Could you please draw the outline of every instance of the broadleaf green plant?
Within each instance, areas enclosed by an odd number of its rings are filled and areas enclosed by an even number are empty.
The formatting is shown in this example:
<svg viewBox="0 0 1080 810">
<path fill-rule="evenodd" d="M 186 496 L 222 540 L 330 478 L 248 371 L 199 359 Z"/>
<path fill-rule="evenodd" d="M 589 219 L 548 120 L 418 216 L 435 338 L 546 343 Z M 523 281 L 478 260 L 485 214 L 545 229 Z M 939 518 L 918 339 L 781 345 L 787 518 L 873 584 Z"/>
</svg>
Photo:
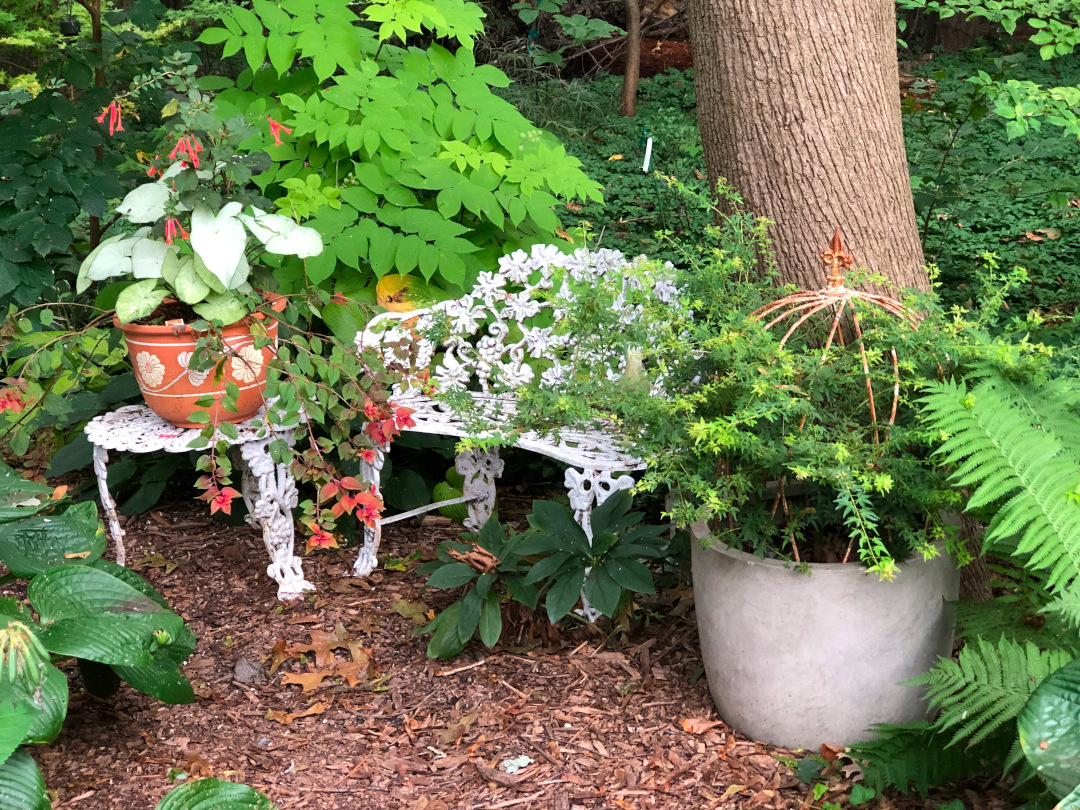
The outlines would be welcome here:
<svg viewBox="0 0 1080 810">
<path fill-rule="evenodd" d="M 531 565 L 522 559 L 520 547 L 527 535 L 508 532 L 494 517 L 483 525 L 478 535 L 463 534 L 464 543 L 448 542 L 438 547 L 438 559 L 417 569 L 430 575 L 426 586 L 439 589 L 449 589 L 468 586 L 464 594 L 441 612 L 427 625 L 417 630 L 418 634 L 432 633 L 427 649 L 428 657 L 442 659 L 456 656 L 478 631 L 484 645 L 491 647 L 498 643 L 503 631 L 502 602 L 512 599 L 534 610 L 540 593 L 525 579 Z"/>
<path fill-rule="evenodd" d="M 0 580 L 29 579 L 26 603 L 13 597 L 0 598 L 0 800 L 9 795 L 15 803 L 7 807 L 49 808 L 44 781 L 22 744 L 52 742 L 61 730 L 68 706 L 68 678 L 55 664 L 68 658 L 77 658 L 89 692 L 114 691 L 121 678 L 138 691 L 171 704 L 193 703 L 194 692 L 181 667 L 196 646 L 193 633 L 150 584 L 130 570 L 102 559 L 106 541 L 93 503 L 73 504 L 61 491 L 23 479 L 0 463 L 0 559 L 10 572 Z"/>
<path fill-rule="evenodd" d="M 593 608 L 608 617 L 614 616 L 631 593 L 655 593 L 652 571 L 642 561 L 662 557 L 667 543 L 661 536 L 667 527 L 660 525 L 642 525 L 643 513 L 630 511 L 634 496 L 624 488 L 613 493 L 591 513 L 591 539 L 576 521 L 571 508 L 552 501 L 534 501 L 529 523 L 532 529 L 518 551 L 525 555 L 542 555 L 542 559 L 532 567 L 525 579 L 527 585 L 542 583 L 548 619 L 554 624 L 566 616 L 576 605 L 582 593 Z"/>
<path fill-rule="evenodd" d="M 255 139 L 277 163 L 255 181 L 286 210 L 306 206 L 316 214 L 309 224 L 321 232 L 327 249 L 304 267 L 286 261 L 277 275 L 285 286 L 302 278 L 318 284 L 332 278 L 337 292 L 351 292 L 388 273 L 415 273 L 453 292 L 468 285 L 501 254 L 554 237 L 562 228 L 553 206 L 572 197 L 600 200 L 600 190 L 553 136 L 533 127 L 515 108 L 490 90 L 508 85 L 509 79 L 493 65 L 477 65 L 471 48 L 482 30 L 480 6 L 460 0 L 373 2 L 354 12 L 347 0 L 284 0 L 279 4 L 256 0 L 252 11 L 235 6 L 221 27 L 204 30 L 200 42 L 222 45 L 225 56 L 243 51 L 249 68 L 218 97 L 227 118 L 239 111 L 280 121 L 292 136 L 286 143 L 269 130 Z M 456 52 L 426 38 L 455 41 Z"/>
</svg>

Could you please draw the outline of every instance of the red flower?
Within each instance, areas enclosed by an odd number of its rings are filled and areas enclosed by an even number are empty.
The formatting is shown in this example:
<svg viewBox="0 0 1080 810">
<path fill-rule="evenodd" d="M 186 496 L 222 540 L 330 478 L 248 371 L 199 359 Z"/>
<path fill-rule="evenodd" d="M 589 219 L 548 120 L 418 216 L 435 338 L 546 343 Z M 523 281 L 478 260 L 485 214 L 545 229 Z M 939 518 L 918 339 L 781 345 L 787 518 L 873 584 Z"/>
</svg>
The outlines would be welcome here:
<svg viewBox="0 0 1080 810">
<path fill-rule="evenodd" d="M 109 131 L 110 137 L 116 133 L 124 131 L 121 118 L 121 108 L 115 97 L 96 119 L 100 123 L 104 124 L 106 114 L 109 118 Z"/>
<path fill-rule="evenodd" d="M 21 400 L 20 394 L 16 389 L 8 388 L 0 392 L 0 413 L 7 411 L 11 411 L 15 413 L 23 412 L 27 404 Z"/>
<path fill-rule="evenodd" d="M 338 538 L 334 535 L 324 529 L 309 526 L 309 529 L 313 529 L 312 534 L 307 538 L 305 551 L 309 552 L 318 548 L 339 548 Z"/>
<path fill-rule="evenodd" d="M 179 221 L 175 217 L 171 217 L 166 221 L 165 232 L 165 243 L 172 244 L 175 237 L 179 234 L 180 238 L 184 240 L 188 239 L 190 234 L 183 227 Z"/>
<path fill-rule="evenodd" d="M 198 169 L 200 160 L 198 156 L 199 152 L 203 151 L 203 147 L 199 144 L 193 135 L 184 135 L 179 138 L 175 147 L 169 155 L 169 159 L 174 159 L 179 155 L 187 155 L 189 161 L 194 168 Z M 186 169 L 187 161 L 182 161 Z"/>
<path fill-rule="evenodd" d="M 220 510 L 227 515 L 231 514 L 231 501 L 240 495 L 238 491 L 231 487 L 224 487 L 219 490 L 211 489 L 206 492 L 203 497 L 211 496 L 209 499 L 211 514 L 213 514 Z"/>
<path fill-rule="evenodd" d="M 375 463 L 377 456 L 376 450 L 372 448 L 365 448 L 360 451 L 360 456 L 363 461 L 369 463 Z"/>
<path fill-rule="evenodd" d="M 376 404 L 371 400 L 366 400 L 364 408 L 364 415 L 370 420 L 376 420 L 379 416 L 379 410 Z"/>
<path fill-rule="evenodd" d="M 415 423 L 412 417 L 414 410 L 406 407 L 394 407 L 394 413 L 395 419 L 398 427 L 402 429 L 411 427 L 415 427 Z"/>
<path fill-rule="evenodd" d="M 344 305 L 348 305 L 348 300 L 341 292 L 337 292 L 332 296 L 331 301 L 334 303 Z"/>
<path fill-rule="evenodd" d="M 365 426 L 365 430 L 373 442 L 378 445 L 388 445 L 400 431 L 394 419 L 370 422 Z"/>
<path fill-rule="evenodd" d="M 275 145 L 282 145 L 282 141 L 280 137 L 280 132 L 284 131 L 287 134 L 292 135 L 292 129 L 286 127 L 281 124 L 272 118 L 268 116 L 266 120 L 269 122 L 271 134 L 274 139 Z"/>
</svg>

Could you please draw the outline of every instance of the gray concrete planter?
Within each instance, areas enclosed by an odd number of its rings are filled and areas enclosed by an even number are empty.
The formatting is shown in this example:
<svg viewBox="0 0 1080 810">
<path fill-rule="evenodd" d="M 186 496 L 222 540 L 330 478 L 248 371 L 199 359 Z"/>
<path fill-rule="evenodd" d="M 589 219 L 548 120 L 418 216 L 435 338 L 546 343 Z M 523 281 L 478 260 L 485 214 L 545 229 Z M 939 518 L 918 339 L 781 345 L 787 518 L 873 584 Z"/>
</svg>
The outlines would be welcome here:
<svg viewBox="0 0 1080 810">
<path fill-rule="evenodd" d="M 766 560 L 720 545 L 705 549 L 700 542 L 707 533 L 703 523 L 692 527 L 692 571 L 701 651 L 712 696 L 724 722 L 755 739 L 794 748 L 817 749 L 822 743 L 845 745 L 869 738 L 868 728 L 875 723 L 900 723 L 925 719 L 927 709 L 921 690 L 898 684 L 928 670 L 939 656 L 951 654 L 953 631 L 950 602 L 958 598 L 959 572 L 953 560 L 944 554 L 926 563 L 920 559 L 904 564 L 894 582 L 882 582 L 857 564 L 811 564 L 809 576 L 780 561 Z"/>
</svg>

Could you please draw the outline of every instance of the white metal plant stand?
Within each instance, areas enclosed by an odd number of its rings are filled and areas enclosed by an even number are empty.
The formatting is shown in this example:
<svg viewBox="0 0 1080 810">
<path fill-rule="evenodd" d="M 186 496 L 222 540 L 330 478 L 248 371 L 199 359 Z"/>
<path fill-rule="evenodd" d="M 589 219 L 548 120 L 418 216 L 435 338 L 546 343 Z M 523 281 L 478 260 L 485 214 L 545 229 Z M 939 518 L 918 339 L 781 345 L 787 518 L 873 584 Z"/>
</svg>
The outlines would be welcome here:
<svg viewBox="0 0 1080 810">
<path fill-rule="evenodd" d="M 250 420 L 237 424 L 237 439 L 231 439 L 219 433 L 215 438 L 239 446 L 242 463 L 241 494 L 248 508 L 247 523 L 262 530 L 264 543 L 272 559 L 266 574 L 278 583 L 278 598 L 282 600 L 294 599 L 315 588 L 303 576 L 300 558 L 294 554 L 294 524 L 292 512 L 298 501 L 295 481 L 287 464 L 275 464 L 268 448 L 277 438 L 291 445 L 295 442 L 295 427 L 267 426 L 263 410 Z M 115 502 L 108 490 L 107 481 L 108 451 L 145 453 L 161 450 L 172 453 L 189 453 L 191 441 L 201 434 L 201 430 L 175 427 L 143 405 L 123 407 L 95 418 L 84 429 L 93 447 L 93 464 L 102 503 L 116 548 L 116 561 L 123 566 L 126 562 L 124 532 L 120 525 Z"/>
<path fill-rule="evenodd" d="M 477 414 L 467 417 L 453 412 L 445 402 L 425 396 L 417 387 L 395 387 L 393 403 L 413 409 L 414 431 L 445 436 L 483 438 L 513 426 L 517 401 L 513 389 L 532 382 L 536 374 L 527 357 L 541 367 L 540 384 L 557 389 L 580 368 L 602 369 L 614 383 L 626 368 L 627 357 L 604 357 L 556 328 L 574 294 L 564 278 L 604 285 L 618 291 L 613 307 L 622 322 L 630 323 L 639 315 L 642 305 L 632 303 L 635 293 L 645 293 L 674 304 L 677 295 L 671 265 L 658 266 L 641 257 L 629 261 L 615 250 L 579 250 L 569 256 L 553 246 L 535 246 L 530 254 L 520 251 L 500 259 L 498 272 L 482 272 L 473 290 L 465 297 L 407 313 L 387 312 L 373 319 L 355 340 L 359 349 L 378 349 L 389 362 L 395 359 L 408 368 L 428 369 L 439 350 L 444 354 L 430 374 L 441 391 L 467 391 L 486 428 L 477 431 Z M 513 445 L 569 464 L 564 481 L 576 519 L 591 540 L 591 511 L 617 490 L 633 487 L 633 477 L 615 475 L 645 469 L 646 463 L 624 449 L 626 443 L 614 429 L 601 427 L 584 430 L 565 428 L 550 436 L 525 431 L 511 436 Z M 467 529 L 476 532 L 492 514 L 495 498 L 495 481 L 504 469 L 497 449 L 460 453 L 454 466 L 465 478 L 462 498 L 430 505 L 419 512 L 458 502 L 468 503 Z M 352 573 L 364 577 L 376 567 L 382 524 L 365 530 L 365 541 Z M 363 479 L 378 486 L 384 452 L 377 452 L 376 461 L 362 466 Z M 447 321 L 450 330 L 438 347 L 424 336 L 437 322 Z M 533 325 L 544 311 L 551 313 L 545 325 Z M 600 615 L 586 605 L 585 615 L 592 620 Z M 565 271 L 560 288 L 554 289 L 561 271 Z M 659 395 L 663 393 L 660 380 L 653 385 Z"/>
</svg>

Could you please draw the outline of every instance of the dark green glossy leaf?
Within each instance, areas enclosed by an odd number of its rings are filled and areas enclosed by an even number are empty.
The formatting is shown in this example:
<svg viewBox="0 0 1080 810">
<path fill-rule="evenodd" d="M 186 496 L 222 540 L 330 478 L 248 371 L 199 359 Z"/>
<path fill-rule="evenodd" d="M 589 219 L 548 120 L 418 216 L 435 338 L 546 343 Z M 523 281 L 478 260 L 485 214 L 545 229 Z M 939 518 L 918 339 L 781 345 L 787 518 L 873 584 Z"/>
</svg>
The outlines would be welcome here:
<svg viewBox="0 0 1080 810">
<path fill-rule="evenodd" d="M 652 574 L 648 567 L 634 559 L 625 558 L 621 559 L 611 559 L 603 567 L 612 579 L 622 587 L 634 592 L 643 593 L 655 593 L 655 587 Z"/>
<path fill-rule="evenodd" d="M 618 606 L 623 591 L 621 586 L 611 577 L 603 567 L 593 567 L 584 582 L 584 594 L 592 606 L 608 617 L 613 616 Z"/>
<path fill-rule="evenodd" d="M 7 701 L 0 701 L 0 766 L 7 760 L 23 742 L 34 722 L 36 713 L 33 707 L 23 702 L 17 704 Z"/>
<path fill-rule="evenodd" d="M 23 739 L 24 743 L 51 743 L 60 732 L 66 715 L 68 704 L 68 680 L 64 673 L 52 665 L 47 665 L 39 691 L 29 689 L 19 680 L 13 684 L 6 679 L 0 680 L 0 703 L 19 703 L 33 708 L 34 713 L 34 721 Z"/>
<path fill-rule="evenodd" d="M 184 784 L 169 792 L 157 806 L 155 810 L 277 810 L 275 805 L 267 798 L 246 785 L 226 782 L 215 779 L 205 779 Z"/>
<path fill-rule="evenodd" d="M 51 810 L 51 804 L 48 797 L 44 780 L 33 758 L 23 749 L 19 749 L 0 766 L 0 810 Z"/>
<path fill-rule="evenodd" d="M 633 497 L 629 490 L 619 489 L 609 495 L 605 501 L 593 509 L 591 513 L 591 524 L 594 534 L 615 530 L 617 522 L 628 512 L 632 505 Z"/>
<path fill-rule="evenodd" d="M 564 572 L 558 577 L 548 592 L 545 600 L 549 621 L 554 624 L 567 615 L 577 602 L 585 580 L 585 566 L 582 565 Z"/>
<path fill-rule="evenodd" d="M 459 587 L 469 582 L 477 577 L 479 572 L 475 569 L 463 562 L 455 562 L 444 566 L 433 573 L 429 578 L 427 583 L 428 587 L 443 589 L 449 589 Z"/>
<path fill-rule="evenodd" d="M 72 562 L 93 561 L 104 553 L 106 546 L 105 535 L 99 524 L 96 505 L 91 501 L 72 506 L 59 515 L 37 515 L 24 520 L 0 525 L 0 558 L 16 576 L 27 578 L 35 576 L 46 569 Z M 87 557 L 75 557 L 84 553 Z"/>
<path fill-rule="evenodd" d="M 1018 723 L 1021 744 L 1025 757 L 1057 798 L 1068 796 L 1080 783 L 1080 659 L 1070 662 L 1047 677 L 1035 688 L 1019 716 Z"/>
<path fill-rule="evenodd" d="M 565 563 L 572 557 L 568 552 L 560 552 L 546 557 L 534 564 L 529 571 L 524 580 L 525 584 L 530 585 L 543 581 L 556 572 Z"/>
<path fill-rule="evenodd" d="M 485 646 L 492 647 L 499 641 L 502 631 L 501 607 L 497 595 L 494 591 L 489 591 L 484 601 L 479 622 L 480 637 Z"/>
</svg>

